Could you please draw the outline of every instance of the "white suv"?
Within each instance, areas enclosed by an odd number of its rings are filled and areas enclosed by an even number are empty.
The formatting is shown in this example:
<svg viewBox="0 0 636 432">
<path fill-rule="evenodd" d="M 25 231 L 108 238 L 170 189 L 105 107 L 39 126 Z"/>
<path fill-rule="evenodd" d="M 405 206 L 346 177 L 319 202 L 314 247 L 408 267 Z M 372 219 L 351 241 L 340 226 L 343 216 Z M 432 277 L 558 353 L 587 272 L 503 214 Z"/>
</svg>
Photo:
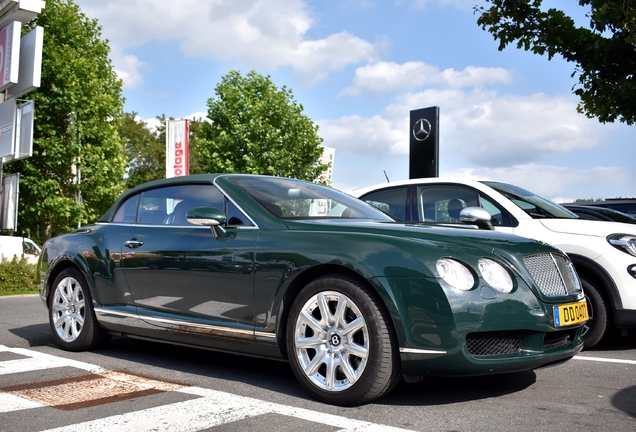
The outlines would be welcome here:
<svg viewBox="0 0 636 432">
<path fill-rule="evenodd" d="M 582 282 L 588 301 L 591 319 L 588 323 L 589 330 L 584 337 L 586 349 L 594 346 L 605 336 L 612 325 L 620 329 L 636 328 L 636 226 L 617 222 L 583 220 L 561 206 L 516 186 L 500 182 L 445 178 L 426 178 L 380 184 L 356 190 L 352 194 L 405 222 L 426 222 L 450 224 L 459 224 L 467 218 L 469 211 L 460 216 L 460 212 L 467 207 L 482 207 L 490 213 L 492 226 L 496 230 L 539 240 L 561 248 L 573 262 Z"/>
</svg>

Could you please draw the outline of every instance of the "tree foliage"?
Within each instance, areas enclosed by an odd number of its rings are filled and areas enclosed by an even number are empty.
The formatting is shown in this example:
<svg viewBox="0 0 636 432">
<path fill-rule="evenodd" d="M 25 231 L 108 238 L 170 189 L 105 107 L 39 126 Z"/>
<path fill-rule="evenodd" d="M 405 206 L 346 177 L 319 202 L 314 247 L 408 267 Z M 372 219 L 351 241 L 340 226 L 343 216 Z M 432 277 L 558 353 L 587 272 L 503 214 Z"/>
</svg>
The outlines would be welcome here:
<svg viewBox="0 0 636 432">
<path fill-rule="evenodd" d="M 44 28 L 44 39 L 41 87 L 26 96 L 35 100 L 34 141 L 33 157 L 6 164 L 5 171 L 21 173 L 18 230 L 41 241 L 54 235 L 69 231 L 81 224 L 94 221 L 108 208 L 123 189 L 122 179 L 126 162 L 117 129 L 123 106 L 122 83 L 117 77 L 108 58 L 109 48 L 107 42 L 100 39 L 101 31 L 96 20 L 88 19 L 71 0 L 47 0 L 45 9 L 25 30 L 38 25 Z M 79 173 L 79 178 L 72 173 L 71 165 L 75 165 Z"/>
<path fill-rule="evenodd" d="M 167 118 L 164 114 L 156 117 L 159 122 L 158 128 L 150 128 L 146 122 L 137 118 L 137 112 L 123 113 L 122 120 L 119 129 L 119 134 L 124 146 L 128 160 L 126 182 L 126 190 L 148 181 L 165 178 L 166 172 L 165 166 L 166 160 L 166 121 L 174 118 Z M 196 147 L 197 137 L 200 133 L 202 119 L 197 119 L 189 120 L 189 140 L 191 152 Z M 204 173 L 197 162 L 197 158 L 191 155 L 190 160 L 190 174 Z"/>
<path fill-rule="evenodd" d="M 126 188 L 128 189 L 145 182 L 158 179 L 165 177 L 165 160 L 166 156 L 165 139 L 165 126 L 162 127 L 164 140 L 161 139 L 162 134 L 161 130 L 152 131 L 144 121 L 137 119 L 137 112 L 124 113 L 119 129 L 119 134 L 124 146 L 128 160 L 126 184 Z M 156 118 L 162 123 L 160 124 L 165 125 L 165 114 Z"/>
<path fill-rule="evenodd" d="M 201 124 L 201 132 L 193 149 L 193 153 L 197 161 L 197 170 L 208 172 L 228 172 L 275 175 L 302 179 L 312 181 L 318 178 L 320 174 L 327 166 L 319 165 L 319 159 L 322 154 L 322 139 L 318 135 L 318 128 L 303 112 L 303 107 L 294 100 L 292 92 L 284 86 L 279 89 L 271 80 L 269 76 L 263 76 L 254 71 L 249 72 L 245 77 L 236 71 L 230 71 L 215 88 L 216 96 L 207 100 L 209 121 Z"/>
<path fill-rule="evenodd" d="M 549 59 L 558 54 L 568 61 L 576 64 L 572 76 L 578 76 L 578 82 L 573 91 L 580 99 L 578 111 L 590 117 L 595 117 L 603 123 L 617 120 L 632 125 L 636 120 L 636 2 L 632 0 L 579 0 L 579 5 L 588 11 L 589 27 L 578 27 L 572 18 L 560 10 L 553 8 L 542 10 L 542 0 L 486 0 L 491 6 L 475 8 L 478 15 L 478 24 L 493 35 L 499 42 L 499 50 L 503 50 L 508 44 L 516 42 L 517 48 L 542 55 L 547 54 Z"/>
</svg>

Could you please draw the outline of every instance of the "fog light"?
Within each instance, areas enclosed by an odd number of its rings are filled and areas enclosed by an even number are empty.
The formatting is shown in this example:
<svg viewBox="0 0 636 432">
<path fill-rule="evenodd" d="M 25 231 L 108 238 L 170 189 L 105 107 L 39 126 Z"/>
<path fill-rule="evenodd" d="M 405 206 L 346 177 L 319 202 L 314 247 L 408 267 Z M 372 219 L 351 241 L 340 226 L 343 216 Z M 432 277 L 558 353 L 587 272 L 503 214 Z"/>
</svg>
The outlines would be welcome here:
<svg viewBox="0 0 636 432">
<path fill-rule="evenodd" d="M 636 264 L 634 265 L 632 265 L 627 268 L 628 273 L 633 277 L 636 278 Z"/>
</svg>

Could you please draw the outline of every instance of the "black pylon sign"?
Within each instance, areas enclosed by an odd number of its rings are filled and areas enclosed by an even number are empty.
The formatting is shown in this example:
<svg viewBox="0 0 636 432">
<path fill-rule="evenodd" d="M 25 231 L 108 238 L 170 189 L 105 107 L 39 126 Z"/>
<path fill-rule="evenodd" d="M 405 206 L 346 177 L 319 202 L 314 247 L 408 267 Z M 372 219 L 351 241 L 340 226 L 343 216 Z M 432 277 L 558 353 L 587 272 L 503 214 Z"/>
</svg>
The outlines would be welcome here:
<svg viewBox="0 0 636 432">
<path fill-rule="evenodd" d="M 409 162 L 409 179 L 417 178 L 439 177 L 439 107 L 429 107 L 410 111 L 409 133 L 410 139 Z"/>
</svg>

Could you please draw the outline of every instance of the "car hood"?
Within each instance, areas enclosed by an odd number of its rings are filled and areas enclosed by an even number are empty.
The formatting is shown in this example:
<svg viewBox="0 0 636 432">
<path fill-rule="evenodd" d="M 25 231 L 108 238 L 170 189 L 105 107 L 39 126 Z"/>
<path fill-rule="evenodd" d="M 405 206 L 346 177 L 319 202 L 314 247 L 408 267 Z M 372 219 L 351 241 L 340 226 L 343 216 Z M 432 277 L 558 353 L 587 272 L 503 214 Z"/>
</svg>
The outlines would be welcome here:
<svg viewBox="0 0 636 432">
<path fill-rule="evenodd" d="M 543 242 L 507 233 L 475 229 L 468 226 L 441 226 L 437 224 L 411 224 L 363 221 L 357 222 L 352 221 L 342 222 L 335 220 L 305 220 L 288 223 L 288 229 L 293 230 L 329 231 L 356 234 L 354 233 L 399 238 L 416 242 L 428 242 L 448 250 L 480 250 L 486 253 L 491 253 L 495 250 L 506 250 L 512 253 L 520 253 L 524 255 L 539 252 L 544 252 L 548 249 L 556 250 Z"/>
<path fill-rule="evenodd" d="M 540 219 L 540 223 L 548 229 L 554 232 L 569 234 L 584 235 L 596 237 L 606 237 L 611 234 L 631 234 L 636 235 L 636 225 L 617 222 L 603 221 L 595 221 L 579 219 Z"/>
</svg>

